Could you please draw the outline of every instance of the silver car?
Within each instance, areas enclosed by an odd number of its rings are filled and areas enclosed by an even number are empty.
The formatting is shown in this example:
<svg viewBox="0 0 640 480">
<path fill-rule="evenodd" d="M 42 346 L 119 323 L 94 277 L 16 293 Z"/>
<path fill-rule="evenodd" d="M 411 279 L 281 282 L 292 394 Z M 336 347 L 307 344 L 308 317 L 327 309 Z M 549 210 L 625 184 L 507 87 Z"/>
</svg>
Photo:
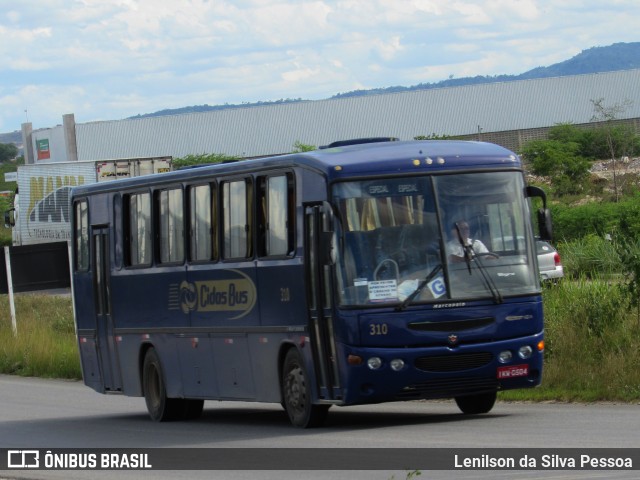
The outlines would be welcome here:
<svg viewBox="0 0 640 480">
<path fill-rule="evenodd" d="M 564 274 L 560 256 L 556 249 L 552 245 L 545 241 L 540 240 L 536 240 L 538 262 L 540 275 L 542 280 L 556 280 L 562 278 Z"/>
</svg>

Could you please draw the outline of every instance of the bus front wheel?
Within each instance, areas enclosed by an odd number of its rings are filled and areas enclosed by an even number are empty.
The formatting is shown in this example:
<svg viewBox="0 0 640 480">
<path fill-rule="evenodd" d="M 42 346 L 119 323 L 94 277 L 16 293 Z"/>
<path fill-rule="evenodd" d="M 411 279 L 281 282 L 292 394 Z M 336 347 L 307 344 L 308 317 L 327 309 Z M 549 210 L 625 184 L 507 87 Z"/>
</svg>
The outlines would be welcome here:
<svg viewBox="0 0 640 480">
<path fill-rule="evenodd" d="M 182 416 L 184 409 L 184 403 L 182 399 L 171 398 L 167 398 L 165 381 L 159 357 L 154 348 L 150 348 L 146 353 L 143 366 L 143 389 L 146 405 L 149 413 L 152 420 L 160 422 L 174 420 Z"/>
<path fill-rule="evenodd" d="M 455 397 L 456 404 L 464 414 L 479 414 L 488 413 L 494 406 L 497 396 L 497 391 L 488 393 L 465 396 Z"/>
<path fill-rule="evenodd" d="M 292 424 L 297 427 L 308 428 L 321 426 L 324 422 L 330 405 L 315 405 L 312 403 L 310 383 L 301 357 L 298 351 L 294 347 L 287 352 L 282 369 L 282 402 Z"/>
</svg>

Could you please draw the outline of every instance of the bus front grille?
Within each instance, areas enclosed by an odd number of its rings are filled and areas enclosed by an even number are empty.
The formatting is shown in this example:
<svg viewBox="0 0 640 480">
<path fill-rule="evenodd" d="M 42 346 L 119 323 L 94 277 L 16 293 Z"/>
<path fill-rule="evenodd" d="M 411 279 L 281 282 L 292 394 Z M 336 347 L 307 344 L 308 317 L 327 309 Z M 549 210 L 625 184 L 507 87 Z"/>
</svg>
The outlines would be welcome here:
<svg viewBox="0 0 640 480">
<path fill-rule="evenodd" d="M 447 379 L 431 381 L 427 383 L 412 384 L 405 387 L 395 395 L 398 400 L 445 398 L 456 397 L 454 396 L 491 392 L 499 390 L 499 382 L 494 378 L 449 378 Z"/>
<path fill-rule="evenodd" d="M 426 357 L 421 357 L 415 360 L 414 364 L 417 369 L 429 372 L 457 372 L 482 367 L 490 363 L 493 359 L 493 354 L 489 352 L 474 353 L 458 354 Z"/>
</svg>

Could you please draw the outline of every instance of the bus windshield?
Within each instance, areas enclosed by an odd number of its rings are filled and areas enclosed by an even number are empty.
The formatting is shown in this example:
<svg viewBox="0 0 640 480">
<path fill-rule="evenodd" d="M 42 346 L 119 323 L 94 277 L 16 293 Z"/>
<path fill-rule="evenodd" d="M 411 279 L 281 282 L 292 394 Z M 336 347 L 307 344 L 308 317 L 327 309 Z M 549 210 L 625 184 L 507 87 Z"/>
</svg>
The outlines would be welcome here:
<svg viewBox="0 0 640 480">
<path fill-rule="evenodd" d="M 498 303 L 508 296 L 528 294 L 539 291 L 540 287 L 534 264 L 531 233 L 527 226 L 528 205 L 525 199 L 523 178 L 520 172 L 486 172 L 403 178 L 383 178 L 338 183 L 333 186 L 333 199 L 339 213 L 336 228 L 340 240 L 336 266 L 339 301 L 341 306 L 405 304 L 408 297 L 411 304 L 418 303 L 455 302 L 488 298 Z"/>
</svg>

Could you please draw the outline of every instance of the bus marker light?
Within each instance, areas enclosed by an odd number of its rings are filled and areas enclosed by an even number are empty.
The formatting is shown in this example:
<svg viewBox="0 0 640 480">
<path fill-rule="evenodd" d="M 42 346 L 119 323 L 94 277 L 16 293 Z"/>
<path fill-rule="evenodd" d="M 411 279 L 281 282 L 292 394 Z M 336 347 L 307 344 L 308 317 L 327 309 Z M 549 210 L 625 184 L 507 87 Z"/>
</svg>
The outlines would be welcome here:
<svg viewBox="0 0 640 480">
<path fill-rule="evenodd" d="M 539 352 L 545 351 L 544 350 L 544 345 L 545 347 L 544 340 L 542 340 L 537 344 L 537 348 Z"/>
<path fill-rule="evenodd" d="M 404 360 L 400 359 L 392 359 L 390 363 L 391 369 L 395 371 L 398 371 L 402 370 L 405 364 Z"/>
<path fill-rule="evenodd" d="M 512 352 L 508 350 L 500 352 L 500 353 L 498 357 L 498 361 L 501 363 L 507 363 L 511 361 L 512 357 Z"/>
<path fill-rule="evenodd" d="M 372 357 L 367 360 L 367 365 L 371 370 L 375 370 L 379 369 L 382 365 L 382 360 L 378 357 Z"/>
<path fill-rule="evenodd" d="M 266 337 L 260 337 L 259 339 L 259 343 L 264 344 L 268 343 L 268 338 Z"/>
<path fill-rule="evenodd" d="M 419 166 L 421 162 L 419 161 L 421 160 L 415 159 L 413 161 L 413 165 L 415 166 Z"/>
<path fill-rule="evenodd" d="M 349 365 L 360 365 L 364 362 L 363 361 L 362 357 L 355 355 L 350 354 L 347 358 L 347 361 Z"/>
<path fill-rule="evenodd" d="M 150 335 L 148 334 L 143 334 L 142 337 L 143 340 L 148 340 L 150 339 Z"/>
<path fill-rule="evenodd" d="M 234 343 L 234 342 L 233 338 L 225 338 L 224 340 L 224 344 L 230 345 Z"/>
</svg>

